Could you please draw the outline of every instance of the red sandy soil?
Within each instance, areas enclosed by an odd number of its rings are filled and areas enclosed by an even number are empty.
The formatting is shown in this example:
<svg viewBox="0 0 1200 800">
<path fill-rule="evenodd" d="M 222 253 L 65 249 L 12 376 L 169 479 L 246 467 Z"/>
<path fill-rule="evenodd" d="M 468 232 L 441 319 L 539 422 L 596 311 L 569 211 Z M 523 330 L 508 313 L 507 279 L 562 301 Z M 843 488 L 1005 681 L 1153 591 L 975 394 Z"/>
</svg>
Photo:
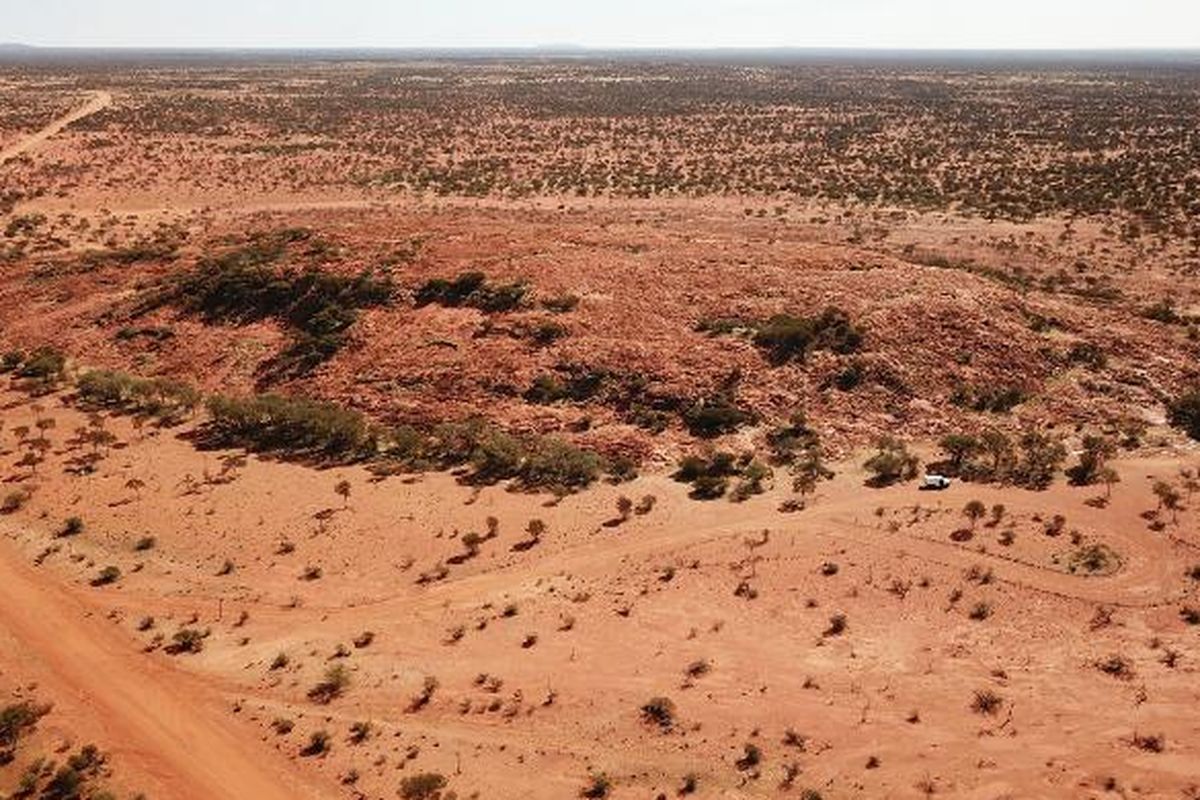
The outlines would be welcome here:
<svg viewBox="0 0 1200 800">
<path fill-rule="evenodd" d="M 6 381 L 0 399 L 0 494 L 29 491 L 27 503 L 0 519 L 0 692 L 54 705 L 0 772 L 1 797 L 34 760 L 94 742 L 109 757 L 97 786 L 156 799 L 397 797 L 406 777 L 438 772 L 458 798 L 574 798 L 595 774 L 608 775 L 614 798 L 674 797 L 694 774 L 699 797 L 772 797 L 812 789 L 827 798 L 1200 798 L 1200 630 L 1181 613 L 1200 606 L 1198 512 L 1190 494 L 1177 514 L 1160 510 L 1151 486 L 1200 467 L 1194 446 L 1165 424 L 1164 402 L 1195 377 L 1196 342 L 1188 327 L 1146 319 L 1141 309 L 1172 292 L 1185 313 L 1198 297 L 1182 243 L 1117 239 L 1105 217 L 996 222 L 965 214 L 769 198 L 433 198 L 353 184 L 337 154 L 215 162 L 210 151 L 270 140 L 242 119 L 215 133 L 114 130 L 108 115 L 139 111 L 141 96 L 87 79 L 88 92 L 49 80 L 41 105 L 15 98 L 28 138 L 0 126 L 4 181 L 46 191 L 20 199 L 3 219 L 45 214 L 33 234 L 13 233 L 0 266 L 0 347 L 61 346 L 77 369 L 104 367 L 185 379 L 209 391 L 283 390 L 345 403 L 386 422 L 485 416 L 510 429 L 562 435 L 588 447 L 643 456 L 642 477 L 561 498 L 462 485 L 453 474 L 377 477 L 360 467 L 316 468 L 239 453 L 197 451 L 187 436 L 198 420 L 167 431 L 107 417 L 118 440 L 90 476 L 68 472 L 86 418 L 65 390 L 33 402 Z M 389 265 L 402 293 L 396 304 L 364 312 L 338 356 L 301 380 L 265 382 L 260 369 L 287 341 L 278 324 L 209 325 L 169 308 L 132 320 L 128 311 L 146 288 L 252 232 L 298 226 L 331 245 L 319 266 L 339 273 Z M 693 501 L 667 474 L 678 455 L 699 446 L 677 423 L 653 436 L 596 405 L 531 406 L 519 396 L 536 376 L 568 363 L 643 374 L 661 391 L 696 397 L 739 371 L 739 399 L 763 420 L 717 443 L 732 450 L 759 446 L 768 427 L 802 406 L 838 463 L 804 511 L 784 514 L 788 477 L 745 503 Z M 944 493 L 864 486 L 864 449 L 877 433 L 902 433 L 932 457 L 935 436 L 985 424 L 1015 430 L 1037 423 L 1077 444 L 1083 433 L 1143 428 L 1139 446 L 1112 463 L 1122 478 L 1103 505 L 1104 488 L 1055 485 L 1043 492 L 957 483 Z M 852 393 L 827 388 L 848 359 L 818 352 L 806 364 L 771 367 L 749 341 L 696 333 L 702 318 L 812 312 L 835 302 L 866 328 L 869 382 Z M 539 297 L 576 293 L 580 307 L 558 317 L 571 334 L 549 348 L 534 348 L 502 330 L 541 311 L 490 321 L 474 309 L 414 308 L 411 289 L 477 267 L 496 280 L 528 280 Z M 948 402 L 959 383 L 1023 386 L 1031 396 L 1010 415 L 979 415 Z M 94 267 L 86 254 L 146 241 L 166 224 L 180 246 L 165 256 Z M 15 429 L 53 417 L 48 459 L 30 474 Z M 308 696 L 330 666 L 345 665 L 350 685 L 327 705 Z M 1069 566 L 1091 544 L 1108 547 L 1116 559 L 1093 576 Z M 209 632 L 199 653 L 170 655 L 164 648 L 182 628 Z M 969 524 L 961 509 L 970 500 L 1006 507 L 1001 522 Z M 652 511 L 613 525 L 620 496 L 657 498 Z M 116 336 L 128 324 L 170 327 L 168 345 Z M 1075 343 L 1096 344 L 1108 360 L 1094 369 L 1064 361 Z M 648 723 L 639 709 L 657 696 L 675 705 L 670 727 Z M 1093 270 L 1069 291 L 1047 289 L 1046 278 L 1073 272 L 1085 256 Z M 464 534 L 485 532 L 492 517 L 498 534 L 458 564 Z M 1019 267 L 1035 279 L 1022 287 L 986 271 Z M 301 756 L 312 733 L 330 733 L 328 753 Z M 1084 288 L 1117 286 L 1120 300 L 1099 303 Z M 971 709 L 981 691 L 999 696 L 994 714 Z M 533 518 L 546 522 L 543 540 L 530 546 L 524 529 Z M 57 536 L 73 515 L 85 522 L 79 536 Z M 121 570 L 114 584 L 91 585 L 106 566 Z M 738 763 L 749 743 L 761 749 L 760 764 Z M 427 705 L 413 705 L 428 678 L 437 682 Z M 349 740 L 354 722 L 372 723 L 362 742 Z M 444 579 L 420 582 L 444 564 Z"/>
<path fill-rule="evenodd" d="M 48 719 L 65 730 L 96 725 L 119 773 L 157 797 L 246 797 L 247 785 L 277 775 L 276 759 L 292 759 L 292 781 L 335 794 L 335 781 L 355 768 L 365 797 L 391 797 L 402 777 L 426 770 L 444 773 L 460 796 L 564 797 L 582 787 L 590 769 L 610 774 L 618 797 L 672 793 L 686 773 L 697 773 L 703 796 L 773 796 L 786 763 L 801 765 L 799 783 L 835 797 L 921 797 L 925 781 L 952 797 L 1100 796 L 1109 777 L 1128 796 L 1175 797 L 1196 778 L 1195 671 L 1200 645 L 1179 611 L 1198 594 L 1183 572 L 1200 558 L 1193 511 L 1157 533 L 1138 514 L 1154 507 L 1151 478 L 1174 479 L 1178 459 L 1133 459 L 1116 465 L 1124 478 L 1103 511 L 1082 503 L 1104 490 L 1055 487 L 1045 493 L 959 485 L 944 493 L 866 489 L 854 464 L 844 464 L 804 513 L 779 514 L 780 489 L 743 504 L 691 502 L 680 485 L 656 476 L 547 503 L 498 488 L 471 490 L 442 475 L 380 481 L 358 468 L 319 470 L 254 458 L 221 477 L 221 453 L 198 453 L 174 431 L 137 434 L 123 418 L 107 422 L 121 440 L 91 477 L 63 478 L 67 434 L 85 418 L 51 399 L 43 413 L 57 421 L 54 453 L 34 476 L 9 482 L 35 490 L 24 510 L 4 519 L 2 627 L 17 645 L 4 648 L 3 675 L 32 674 L 59 705 Z M 493 515 L 500 535 L 441 582 L 420 586 L 416 576 L 462 551 L 460 534 L 482 530 Z M 158 634 L 169 636 L 191 618 L 212 632 L 198 656 L 138 652 Z M 1005 521 L 958 545 L 948 535 L 966 525 L 959 508 L 970 498 L 1007 506 Z M 1095 578 L 1068 573 L 1069 553 L 1099 542 L 1119 554 L 1120 568 Z M 332 662 L 351 669 L 347 693 L 325 707 L 304 697 Z M 641 722 L 638 707 L 659 694 L 676 702 L 678 723 L 667 733 Z M 652 513 L 609 528 L 617 493 L 658 498 Z M 297 752 L 316 728 L 333 734 L 333 750 L 323 759 L 298 758 Z M 548 523 L 544 542 L 524 552 L 512 550 L 533 516 Z M 733 764 L 750 741 L 766 754 L 756 780 Z M 988 688 L 1005 700 L 995 717 L 972 712 L 972 693 Z M 5 417 L 13 426 L 31 420 L 28 401 L 7 393 Z M 1094 665 L 1117 654 L 1130 660 L 1130 675 L 1112 678 Z M 439 682 L 428 707 L 406 711 L 427 675 Z M 372 721 L 374 733 L 359 746 L 345 741 L 352 721 Z M 122 569 L 116 585 L 92 588 L 88 582 L 108 564 Z M 1147 752 L 1131 744 L 1134 734 L 1164 736 L 1164 752 Z M 70 513 L 86 519 L 78 537 L 53 538 Z M 1060 536 L 1048 538 L 1041 523 L 1057 512 L 1068 518 Z M 844 634 L 822 636 L 835 612 L 847 615 Z M 781 743 L 789 727 L 809 738 L 804 750 Z M 702 658 L 712 671 L 686 682 L 685 667 Z M 268 728 L 280 716 L 296 722 L 286 737 Z M 332 490 L 342 478 L 353 487 L 346 505 Z M 503 682 L 490 692 L 475 683 L 484 672 Z M 992 614 L 979 622 L 967 614 L 980 601 Z M 350 643 L 366 630 L 375 638 L 361 650 Z M 1012 525 L 1016 540 L 1001 546 L 998 532 Z M 154 549 L 136 553 L 136 541 L 155 536 Z M 1111 622 L 1095 627 L 1100 607 L 1112 610 Z M 322 568 L 319 580 L 300 579 L 310 565 Z M 279 652 L 291 658 L 282 670 L 269 668 Z M 459 625 L 465 632 L 455 645 L 446 636 Z M 743 580 L 757 596 L 734 595 Z M 239 762 L 237 748 L 263 755 Z"/>
</svg>

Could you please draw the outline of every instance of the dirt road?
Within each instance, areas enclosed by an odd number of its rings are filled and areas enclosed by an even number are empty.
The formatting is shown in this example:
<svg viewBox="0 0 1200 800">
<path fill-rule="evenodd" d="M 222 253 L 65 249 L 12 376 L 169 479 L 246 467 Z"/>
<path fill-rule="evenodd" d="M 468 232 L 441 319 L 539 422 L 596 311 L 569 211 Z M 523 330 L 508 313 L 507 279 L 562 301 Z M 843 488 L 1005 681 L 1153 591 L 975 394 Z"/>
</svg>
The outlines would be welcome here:
<svg viewBox="0 0 1200 800">
<path fill-rule="evenodd" d="M 0 152 L 0 165 L 36 147 L 57 134 L 73 123 L 98 112 L 112 104 L 112 97 L 110 93 L 102 91 L 91 92 L 90 98 L 82 105 L 70 112 L 58 118 L 40 130 L 22 139 Z"/>
<path fill-rule="evenodd" d="M 163 800 L 211 800 L 253 798 L 260 800 L 291 800 L 327 797 L 333 794 L 302 782 L 306 779 L 234 721 L 221 718 L 225 702 L 192 676 L 172 668 L 158 658 L 139 654 L 124 634 L 103 623 L 101 614 L 87 615 L 90 610 L 82 600 L 54 584 L 53 579 L 24 565 L 9 543 L 0 543 L 0 629 L 5 629 L 44 665 L 46 679 L 42 685 L 61 696 L 78 699 L 111 733 L 110 745 L 121 760 L 138 765 L 145 774 L 155 775 L 167 792 L 155 794 Z"/>
</svg>

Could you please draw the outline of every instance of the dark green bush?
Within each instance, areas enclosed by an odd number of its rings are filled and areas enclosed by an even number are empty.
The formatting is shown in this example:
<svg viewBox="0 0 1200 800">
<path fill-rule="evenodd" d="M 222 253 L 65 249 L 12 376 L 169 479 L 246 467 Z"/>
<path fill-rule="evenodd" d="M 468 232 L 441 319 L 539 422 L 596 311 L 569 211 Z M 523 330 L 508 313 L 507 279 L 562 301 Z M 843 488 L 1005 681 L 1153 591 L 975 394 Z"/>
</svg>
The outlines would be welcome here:
<svg viewBox="0 0 1200 800">
<path fill-rule="evenodd" d="M 769 476 L 769 470 L 759 462 L 755 461 L 751 452 L 737 457 L 730 452 L 717 451 L 702 455 L 692 455 L 684 457 L 672 477 L 677 481 L 692 485 L 691 498 L 699 500 L 713 500 L 725 495 L 731 478 L 739 477 L 750 484 L 738 499 L 744 499 L 754 492 L 756 484 L 760 488 L 763 480 Z"/>
<path fill-rule="evenodd" d="M 430 772 L 413 775 L 402 779 L 400 787 L 400 796 L 405 800 L 435 800 L 441 796 L 442 790 L 447 786 L 447 780 L 442 774 Z"/>
<path fill-rule="evenodd" d="M 66 357 L 63 352 L 53 347 L 45 346 L 35 349 L 20 365 L 15 372 L 18 377 L 26 379 L 39 388 L 51 389 L 62 381 L 65 375 Z"/>
<path fill-rule="evenodd" d="M 528 287 L 525 283 L 491 284 L 482 272 L 472 271 L 461 274 L 455 280 L 433 279 L 422 285 L 415 293 L 415 301 L 418 306 L 436 304 L 448 307 L 471 307 L 488 313 L 500 313 L 513 311 L 521 307 L 528 293 Z"/>
<path fill-rule="evenodd" d="M 1067 452 L 1061 441 L 1043 432 L 1031 429 L 1023 433 L 1019 442 L 1021 458 L 1011 469 L 1009 478 L 1013 484 L 1026 488 L 1040 490 L 1047 488 L 1053 480 L 1055 474 L 1065 460 Z"/>
<path fill-rule="evenodd" d="M 950 400 L 956 405 L 978 412 L 1006 413 L 1027 400 L 1030 395 L 1022 388 L 1014 386 L 988 386 L 984 387 L 963 385 L 957 388 Z"/>
<path fill-rule="evenodd" d="M 665 730 L 672 728 L 675 722 L 676 708 L 674 703 L 668 697 L 653 697 L 641 706 L 640 710 L 643 721 Z"/>
<path fill-rule="evenodd" d="M 835 376 L 833 380 L 833 385 L 839 390 L 845 392 L 852 391 L 862 384 L 866 376 L 866 371 L 862 363 L 856 360 L 847 365 L 844 369 Z"/>
<path fill-rule="evenodd" d="M 536 344 L 542 346 L 548 346 L 560 339 L 569 335 L 569 331 L 564 325 L 552 320 L 543 320 L 533 324 L 526 329 L 526 336 Z"/>
<path fill-rule="evenodd" d="M 219 442 L 262 451 L 317 451 L 332 455 L 350 456 L 364 452 L 369 444 L 370 434 L 365 418 L 355 411 L 326 403 L 271 394 L 239 398 L 216 395 L 209 398 L 207 404 L 211 419 L 209 430 Z"/>
<path fill-rule="evenodd" d="M 545 298 L 540 302 L 543 308 L 554 313 L 566 313 L 574 310 L 578 307 L 580 300 L 578 296 L 571 294 L 557 295 L 559 296 Z"/>
<path fill-rule="evenodd" d="M 701 438 L 711 438 L 734 431 L 751 420 L 753 415 L 738 407 L 732 395 L 723 393 L 698 400 L 684 410 L 682 414 L 683 420 L 690 433 Z"/>
<path fill-rule="evenodd" d="M 830 306 L 817 317 L 807 318 L 783 314 L 774 316 L 757 326 L 754 339 L 756 345 L 767 352 L 770 360 L 777 365 L 794 360 L 803 360 L 812 350 L 827 350 L 840 354 L 850 354 L 860 349 L 864 336 L 862 331 L 853 325 L 846 311 Z"/>
<path fill-rule="evenodd" d="M 120 372 L 105 370 L 93 370 L 80 377 L 76 383 L 79 398 L 85 406 L 96 408 L 102 407 L 150 415 L 164 421 L 177 421 L 193 411 L 199 404 L 201 398 L 199 392 L 187 384 L 167 379 L 149 379 L 139 378 Z"/>
<path fill-rule="evenodd" d="M 1072 364 L 1082 365 L 1093 370 L 1103 369 L 1107 363 L 1107 357 L 1105 353 L 1098 345 L 1087 342 L 1076 342 L 1068 352 L 1068 361 Z"/>
<path fill-rule="evenodd" d="M 878 451 L 865 462 L 864 466 L 873 476 L 871 482 L 876 485 L 883 486 L 915 478 L 920 464 L 919 459 L 909 451 L 906 444 L 892 437 L 884 437 L 878 442 Z"/>
<path fill-rule="evenodd" d="M 0 711 L 0 757 L 7 753 L 11 753 L 16 747 L 21 737 L 32 730 L 37 724 L 40 719 L 50 712 L 51 706 L 38 705 L 30 701 L 24 701 L 5 706 Z M 4 762 L 0 758 L 0 765 Z"/>
<path fill-rule="evenodd" d="M 391 280 L 366 270 L 354 276 L 332 274 L 315 267 L 277 270 L 273 265 L 290 239 L 284 233 L 272 239 L 237 250 L 220 257 L 204 260 L 193 270 L 180 276 L 145 301 L 142 311 L 169 304 L 200 315 L 209 321 L 241 324 L 272 318 L 286 324 L 295 334 L 294 343 L 279 357 L 278 368 L 302 374 L 335 354 L 345 343 L 347 331 L 357 319 L 359 309 L 388 305 L 393 293 Z"/>
<path fill-rule="evenodd" d="M 1181 429 L 1192 439 L 1200 440 L 1200 388 L 1194 388 L 1186 391 L 1167 405 L 1170 424 Z"/>
<path fill-rule="evenodd" d="M 521 485 L 527 488 L 577 489 L 584 488 L 596 480 L 601 470 L 601 461 L 595 454 L 578 448 L 562 440 L 548 437 L 538 437 L 527 443 L 525 458 L 517 476 Z"/>
</svg>

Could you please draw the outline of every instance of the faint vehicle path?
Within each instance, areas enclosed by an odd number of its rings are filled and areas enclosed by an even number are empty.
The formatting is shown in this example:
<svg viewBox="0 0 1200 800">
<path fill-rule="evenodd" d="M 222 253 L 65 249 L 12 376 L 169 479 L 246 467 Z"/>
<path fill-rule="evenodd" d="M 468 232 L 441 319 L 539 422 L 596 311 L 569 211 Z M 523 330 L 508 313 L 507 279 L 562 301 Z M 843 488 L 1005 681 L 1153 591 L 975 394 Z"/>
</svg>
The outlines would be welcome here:
<svg viewBox="0 0 1200 800">
<path fill-rule="evenodd" d="M 166 789 L 163 800 L 313 800 L 335 794 L 309 785 L 309 779 L 235 723 L 221 718 L 224 701 L 200 681 L 158 657 L 143 655 L 121 632 L 101 622 L 102 617 L 85 599 L 21 562 L 15 550 L 6 545 L 0 546 L 0 628 L 12 634 L 24 651 L 42 663 L 48 701 L 67 697 L 82 704 L 103 724 L 111 737 L 101 745 L 158 779 Z"/>
<path fill-rule="evenodd" d="M 94 91 L 85 103 L 72 111 L 56 119 L 40 130 L 21 139 L 0 152 L 0 165 L 38 146 L 63 130 L 71 124 L 107 108 L 112 102 L 112 95 L 105 91 Z"/>
</svg>

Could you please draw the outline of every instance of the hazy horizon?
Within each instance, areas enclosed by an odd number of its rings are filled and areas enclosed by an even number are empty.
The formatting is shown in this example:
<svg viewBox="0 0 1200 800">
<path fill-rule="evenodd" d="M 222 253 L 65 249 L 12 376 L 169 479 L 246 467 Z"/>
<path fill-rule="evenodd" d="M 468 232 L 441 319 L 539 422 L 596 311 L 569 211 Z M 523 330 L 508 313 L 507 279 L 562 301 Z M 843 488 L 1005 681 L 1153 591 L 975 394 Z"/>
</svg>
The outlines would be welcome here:
<svg viewBox="0 0 1200 800">
<path fill-rule="evenodd" d="M 48 48 L 216 49 L 467 50 L 547 49 L 616 50 L 772 50 L 999 51 L 1191 50 L 1200 48 L 1200 4 L 1179 0 L 1144 0 L 1136 4 L 1114 0 L 1015 0 L 1005 3 L 965 3 L 948 0 L 847 0 L 836 7 L 800 0 L 610 0 L 606 3 L 555 3 L 548 0 L 515 0 L 503 5 L 477 0 L 412 0 L 400 4 L 383 0 L 236 0 L 210 0 L 204 4 L 172 4 L 141 0 L 115 0 L 101 4 L 86 0 L 48 0 L 40 4 L 23 4 L 9 11 L 1 42 Z"/>
</svg>

